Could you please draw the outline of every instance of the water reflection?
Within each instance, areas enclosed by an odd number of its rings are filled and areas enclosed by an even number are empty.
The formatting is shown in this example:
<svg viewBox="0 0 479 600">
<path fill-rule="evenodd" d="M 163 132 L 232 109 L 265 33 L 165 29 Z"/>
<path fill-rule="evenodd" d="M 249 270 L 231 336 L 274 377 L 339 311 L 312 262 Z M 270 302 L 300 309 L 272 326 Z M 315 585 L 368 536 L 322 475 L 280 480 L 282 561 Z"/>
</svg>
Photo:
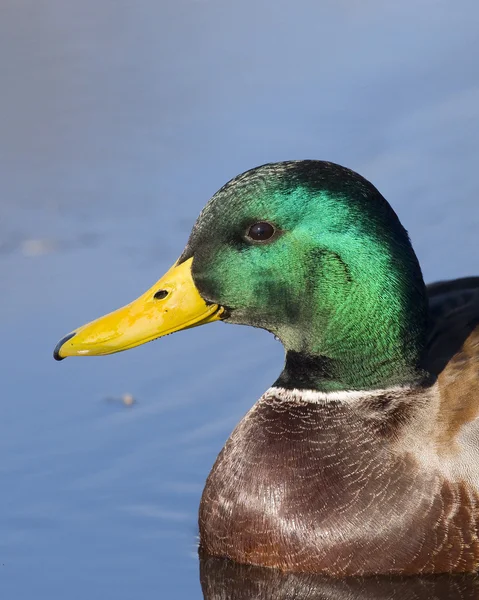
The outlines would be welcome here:
<svg viewBox="0 0 479 600">
<path fill-rule="evenodd" d="M 439 600 L 466 600 L 479 598 L 479 577 L 472 575 L 447 575 L 416 577 L 385 577 L 330 579 L 314 575 L 283 573 L 275 570 L 236 564 L 227 560 L 200 556 L 200 578 L 205 600 L 358 600 L 424 600 L 433 598 Z"/>
</svg>

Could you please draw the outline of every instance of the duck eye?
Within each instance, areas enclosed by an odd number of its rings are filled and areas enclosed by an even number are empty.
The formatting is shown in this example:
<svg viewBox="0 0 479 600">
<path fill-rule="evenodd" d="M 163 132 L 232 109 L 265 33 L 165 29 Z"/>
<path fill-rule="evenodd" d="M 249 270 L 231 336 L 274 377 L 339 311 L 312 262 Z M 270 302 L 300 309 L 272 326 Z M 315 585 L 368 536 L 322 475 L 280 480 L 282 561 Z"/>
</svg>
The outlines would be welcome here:
<svg viewBox="0 0 479 600">
<path fill-rule="evenodd" d="M 275 232 L 274 226 L 267 222 L 259 222 L 252 225 L 249 229 L 246 236 L 249 240 L 260 242 L 266 241 L 272 238 Z"/>
</svg>

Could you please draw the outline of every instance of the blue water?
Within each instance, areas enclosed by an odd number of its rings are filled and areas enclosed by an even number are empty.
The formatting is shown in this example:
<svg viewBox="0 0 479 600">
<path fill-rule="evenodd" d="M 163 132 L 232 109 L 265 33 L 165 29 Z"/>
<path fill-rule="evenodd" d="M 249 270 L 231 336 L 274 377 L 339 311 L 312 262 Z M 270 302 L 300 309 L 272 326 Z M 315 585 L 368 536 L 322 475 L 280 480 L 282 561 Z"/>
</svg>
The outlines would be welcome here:
<svg viewBox="0 0 479 600">
<path fill-rule="evenodd" d="M 196 514 L 202 487 L 211 465 L 234 425 L 280 372 L 283 348 L 264 332 L 221 324 L 186 331 L 123 354 L 93 359 L 71 359 L 56 364 L 50 355 L 57 340 L 72 329 L 131 300 L 154 283 L 181 253 L 194 220 L 207 199 L 230 177 L 259 163 L 294 158 L 323 158 L 347 165 L 372 180 L 394 207 L 413 238 L 427 281 L 478 273 L 479 70 L 477 66 L 478 4 L 472 0 L 455 4 L 440 0 L 391 2 L 244 0 L 235 3 L 222 0 L 128 1 L 4 0 L 0 5 L 0 353 L 1 390 L 0 447 L 0 594 L 2 598 L 116 598 L 199 598 Z M 129 406 L 120 399 L 128 392 L 137 401 Z"/>
</svg>

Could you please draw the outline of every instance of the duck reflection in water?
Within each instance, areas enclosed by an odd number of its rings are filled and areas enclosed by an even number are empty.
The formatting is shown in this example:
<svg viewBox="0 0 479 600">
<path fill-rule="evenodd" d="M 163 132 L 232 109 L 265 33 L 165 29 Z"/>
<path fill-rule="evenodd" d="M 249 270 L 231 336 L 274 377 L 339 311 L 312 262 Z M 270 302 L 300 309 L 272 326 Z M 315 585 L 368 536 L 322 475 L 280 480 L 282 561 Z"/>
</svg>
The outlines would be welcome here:
<svg viewBox="0 0 479 600">
<path fill-rule="evenodd" d="M 216 558 L 200 553 L 200 579 L 205 600 L 432 600 L 466 600 L 479 599 L 479 577 L 475 575 L 453 575 L 389 577 L 383 576 L 336 579 L 311 574 L 287 573 L 274 569 L 238 564 L 226 559 Z"/>
</svg>

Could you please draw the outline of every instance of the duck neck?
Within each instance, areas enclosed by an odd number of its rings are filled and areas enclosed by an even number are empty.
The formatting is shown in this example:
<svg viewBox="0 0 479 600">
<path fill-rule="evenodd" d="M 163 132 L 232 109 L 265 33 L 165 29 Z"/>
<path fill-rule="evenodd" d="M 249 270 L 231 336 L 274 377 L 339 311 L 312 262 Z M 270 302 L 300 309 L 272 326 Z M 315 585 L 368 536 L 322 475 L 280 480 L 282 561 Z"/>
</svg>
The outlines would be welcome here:
<svg viewBox="0 0 479 600">
<path fill-rule="evenodd" d="M 284 368 L 273 386 L 288 389 L 311 390 L 326 392 L 349 390 L 368 390 L 387 389 L 400 386 L 409 387 L 415 387 L 423 385 L 427 382 L 430 376 L 416 362 L 403 361 L 393 357 L 386 359 L 370 357 L 368 361 L 359 363 L 351 358 L 351 362 L 318 355 L 311 355 L 303 352 L 287 351 Z"/>
<path fill-rule="evenodd" d="M 324 391 L 385 389 L 390 387 L 423 385 L 430 376 L 422 369 L 428 322 L 428 307 L 427 294 L 419 265 L 409 243 L 404 243 L 398 251 L 388 256 L 385 251 L 372 267 L 366 263 L 361 271 L 349 271 L 348 277 L 343 277 L 333 257 L 322 265 L 322 274 L 316 295 L 312 294 L 309 308 L 294 326 L 280 335 L 286 350 L 285 366 L 275 385 L 283 387 Z"/>
</svg>

